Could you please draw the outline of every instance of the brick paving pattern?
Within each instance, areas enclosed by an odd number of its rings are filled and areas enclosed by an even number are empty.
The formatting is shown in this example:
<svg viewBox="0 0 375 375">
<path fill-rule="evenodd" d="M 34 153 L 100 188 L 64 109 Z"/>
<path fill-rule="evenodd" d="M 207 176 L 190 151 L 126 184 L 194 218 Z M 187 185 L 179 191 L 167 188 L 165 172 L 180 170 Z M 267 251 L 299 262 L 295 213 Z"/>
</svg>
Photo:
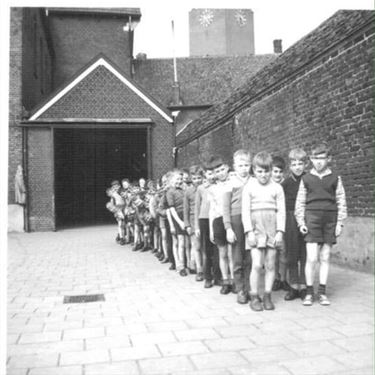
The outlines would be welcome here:
<svg viewBox="0 0 375 375">
<path fill-rule="evenodd" d="M 8 336 L 7 375 L 132 375 L 154 374 L 223 375 L 313 375 L 369 375 L 373 373 L 374 275 L 360 273 L 332 266 L 328 288 L 332 306 L 325 307 L 315 304 L 311 307 L 304 307 L 299 300 L 288 302 L 283 301 L 284 292 L 273 293 L 276 310 L 259 313 L 252 312 L 247 305 L 237 305 L 235 295 L 220 296 L 218 286 L 207 290 L 191 276 L 183 278 L 159 263 L 150 253 L 131 252 L 129 246 L 115 245 L 115 226 L 103 226 L 44 233 L 9 234 L 8 253 Z M 64 295 L 96 294 L 104 293 L 106 301 L 78 304 L 62 304 Z"/>
</svg>

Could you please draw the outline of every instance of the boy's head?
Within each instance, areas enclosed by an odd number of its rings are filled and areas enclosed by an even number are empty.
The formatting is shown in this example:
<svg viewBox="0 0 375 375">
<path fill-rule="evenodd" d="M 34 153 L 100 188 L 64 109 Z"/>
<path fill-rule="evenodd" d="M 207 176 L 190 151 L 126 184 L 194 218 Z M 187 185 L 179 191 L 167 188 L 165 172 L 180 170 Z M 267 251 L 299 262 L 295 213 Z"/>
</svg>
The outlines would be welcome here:
<svg viewBox="0 0 375 375">
<path fill-rule="evenodd" d="M 288 157 L 289 159 L 289 168 L 293 175 L 297 176 L 297 177 L 301 176 L 305 169 L 307 164 L 307 154 L 304 150 L 300 148 L 295 148 L 297 149 L 292 149 L 289 153 Z"/>
<path fill-rule="evenodd" d="M 257 179 L 260 184 L 265 185 L 269 182 L 271 177 L 272 161 L 272 155 L 267 152 L 263 151 L 258 153 L 257 153 L 253 159 L 253 170 L 255 178 Z"/>
<path fill-rule="evenodd" d="M 114 191 L 118 192 L 121 187 L 121 186 L 118 180 L 113 180 L 111 183 L 111 187 Z"/>
<path fill-rule="evenodd" d="M 211 184 L 215 182 L 215 178 L 214 167 L 212 163 L 211 162 L 214 158 L 212 155 L 204 164 L 203 162 L 204 176 L 205 181 L 206 181 Z"/>
<path fill-rule="evenodd" d="M 122 179 L 121 183 L 123 188 L 126 189 L 128 189 L 130 184 L 129 179 L 125 178 L 123 179 Z"/>
<path fill-rule="evenodd" d="M 186 184 L 190 184 L 191 180 L 190 179 L 189 171 L 187 169 L 183 169 L 181 170 L 182 174 L 183 183 Z"/>
<path fill-rule="evenodd" d="M 251 166 L 251 156 L 249 151 L 243 149 L 239 149 L 241 150 L 236 151 L 233 156 L 233 167 L 236 174 L 241 177 L 246 177 L 249 175 Z"/>
<path fill-rule="evenodd" d="M 141 188 L 145 188 L 146 182 L 145 178 L 140 178 L 139 181 L 139 185 Z"/>
<path fill-rule="evenodd" d="M 196 165 L 194 165 L 190 167 L 189 172 L 192 184 L 195 186 L 197 186 L 201 184 L 202 182 L 203 174 L 203 170 L 200 166 Z"/>
<path fill-rule="evenodd" d="M 170 185 L 175 188 L 181 188 L 183 180 L 182 179 L 182 173 L 180 170 L 176 169 L 172 171 L 170 178 Z"/>
<path fill-rule="evenodd" d="M 273 156 L 272 161 L 272 168 L 271 177 L 273 181 L 277 183 L 281 183 L 283 181 L 285 168 L 286 164 L 284 159 L 282 157 L 278 156 Z"/>
<path fill-rule="evenodd" d="M 111 188 L 107 188 L 106 191 L 106 195 L 109 197 L 111 197 L 113 192 L 113 189 Z"/>
<path fill-rule="evenodd" d="M 314 168 L 318 173 L 322 173 L 323 172 L 328 168 L 328 164 L 330 163 L 331 159 L 331 153 L 329 148 L 327 144 L 323 142 L 318 144 L 313 147 L 312 147 L 310 159 L 312 163 Z"/>
<path fill-rule="evenodd" d="M 228 164 L 225 163 L 222 158 L 217 156 L 218 157 L 214 157 L 211 161 L 211 167 L 213 168 L 214 174 L 216 179 L 220 181 L 224 181 L 227 179 L 228 175 L 229 168 Z"/>
</svg>

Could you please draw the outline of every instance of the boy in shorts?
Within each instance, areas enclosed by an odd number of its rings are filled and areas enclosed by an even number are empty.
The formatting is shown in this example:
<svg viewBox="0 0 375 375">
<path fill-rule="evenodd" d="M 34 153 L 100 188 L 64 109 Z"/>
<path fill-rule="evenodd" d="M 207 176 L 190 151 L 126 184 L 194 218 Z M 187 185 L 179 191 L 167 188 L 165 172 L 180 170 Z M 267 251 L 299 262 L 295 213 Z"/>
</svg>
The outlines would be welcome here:
<svg viewBox="0 0 375 375">
<path fill-rule="evenodd" d="M 243 189 L 242 198 L 242 220 L 246 237 L 247 244 L 246 249 L 251 249 L 252 263 L 252 267 L 250 277 L 250 285 L 251 289 L 250 296 L 250 308 L 254 311 L 273 310 L 275 307 L 271 299 L 271 293 L 275 275 L 275 259 L 277 250 L 282 246 L 283 238 L 283 234 L 285 230 L 285 199 L 283 190 L 280 184 L 276 183 L 271 179 L 272 159 L 271 155 L 266 152 L 260 152 L 253 158 L 253 170 L 255 178 L 251 178 L 246 184 Z M 263 301 L 263 305 L 259 296 L 259 277 L 264 264 L 265 270 L 265 284 Z"/>
<path fill-rule="evenodd" d="M 199 237 L 196 236 L 195 225 L 195 197 L 198 186 L 202 183 L 203 169 L 197 165 L 193 165 L 189 170 L 190 177 L 192 182 L 192 184 L 185 189 L 184 196 L 184 217 L 185 229 L 187 233 L 190 238 L 191 250 L 191 258 L 194 258 L 196 266 L 197 275 L 196 276 L 196 281 L 203 281 L 202 262 L 200 250 L 200 246 Z M 190 267 L 192 262 L 192 259 L 190 259 Z"/>
<path fill-rule="evenodd" d="M 210 239 L 217 247 L 219 253 L 219 264 L 222 277 L 222 286 L 220 290 L 221 295 L 231 293 L 233 280 L 233 263 L 231 253 L 229 252 L 228 245 L 226 238 L 226 232 L 223 221 L 223 197 L 225 190 L 228 177 L 229 166 L 218 156 L 211 161 L 215 173 L 216 183 L 208 189 L 209 217 Z"/>
<path fill-rule="evenodd" d="M 226 238 L 228 243 L 232 245 L 233 270 L 234 278 L 234 288 L 233 292 L 237 293 L 237 302 L 241 304 L 245 304 L 249 301 L 250 286 L 249 281 L 251 266 L 251 253 L 245 250 L 245 239 L 244 230 L 241 217 L 242 197 L 242 191 L 244 186 L 250 177 L 250 173 L 251 161 L 250 152 L 246 150 L 237 150 L 233 156 L 233 163 L 234 173 L 227 184 L 223 198 L 223 220 L 226 231 Z"/>
<path fill-rule="evenodd" d="M 275 279 L 272 290 L 275 291 L 281 290 L 288 291 L 290 287 L 286 280 L 287 269 L 287 265 L 286 252 L 285 246 L 282 246 L 276 255 L 275 268 Z M 273 181 L 277 183 L 282 184 L 284 180 L 284 174 L 286 166 L 285 160 L 281 157 L 276 155 L 272 159 L 272 168 L 271 177 Z"/>
<path fill-rule="evenodd" d="M 314 292 L 313 285 L 315 274 L 315 267 L 318 260 L 320 264 L 318 298 L 320 304 L 326 306 L 331 304 L 326 295 L 326 285 L 329 269 L 329 258 L 332 247 L 332 245 L 336 243 L 336 239 L 342 232 L 343 223 L 347 216 L 346 199 L 341 177 L 330 169 L 331 155 L 329 147 L 324 143 L 320 143 L 312 148 L 310 159 L 314 168 L 303 176 L 300 183 L 296 201 L 295 214 L 300 231 L 305 236 L 307 256 L 305 271 L 307 288 L 305 297 L 302 304 L 306 306 L 312 306 L 314 299 Z"/>
<path fill-rule="evenodd" d="M 168 207 L 167 214 L 168 220 L 170 227 L 170 231 L 172 235 L 172 239 L 173 253 L 176 265 L 176 269 L 180 276 L 187 276 L 188 273 L 185 267 L 185 250 L 184 245 L 185 227 L 183 219 L 183 200 L 184 192 L 182 188 L 182 173 L 178 170 L 173 170 L 170 181 L 170 187 L 166 193 L 166 198 Z"/>
</svg>

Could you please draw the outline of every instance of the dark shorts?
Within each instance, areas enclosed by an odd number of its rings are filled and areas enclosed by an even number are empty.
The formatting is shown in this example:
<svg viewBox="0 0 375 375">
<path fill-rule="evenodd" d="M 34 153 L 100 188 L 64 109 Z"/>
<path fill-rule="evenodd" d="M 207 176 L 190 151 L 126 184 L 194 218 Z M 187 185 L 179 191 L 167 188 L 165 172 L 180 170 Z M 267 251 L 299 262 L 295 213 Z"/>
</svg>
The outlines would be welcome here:
<svg viewBox="0 0 375 375">
<path fill-rule="evenodd" d="M 336 243 L 336 239 L 335 232 L 337 221 L 337 211 L 310 210 L 306 210 L 305 217 L 306 225 L 308 229 L 308 232 L 305 237 L 305 241 L 311 243 L 323 243 L 332 245 Z"/>
<path fill-rule="evenodd" d="M 220 246 L 224 246 L 227 244 L 226 235 L 226 231 L 223 222 L 223 217 L 219 217 L 213 220 L 213 227 L 214 241 L 216 245 Z"/>
<path fill-rule="evenodd" d="M 182 230 L 180 226 L 174 218 L 172 215 L 172 220 L 175 228 L 176 234 L 177 235 L 185 235 L 186 233 L 186 232 L 183 228 Z M 184 217 L 183 216 L 183 213 L 177 213 L 180 218 Z"/>
</svg>

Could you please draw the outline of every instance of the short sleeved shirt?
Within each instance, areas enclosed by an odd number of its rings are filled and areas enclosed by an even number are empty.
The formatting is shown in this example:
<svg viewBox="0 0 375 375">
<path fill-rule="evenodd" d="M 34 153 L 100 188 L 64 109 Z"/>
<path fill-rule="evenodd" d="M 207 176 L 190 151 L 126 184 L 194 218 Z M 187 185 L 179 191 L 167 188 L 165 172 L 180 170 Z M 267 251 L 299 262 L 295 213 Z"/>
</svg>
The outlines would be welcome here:
<svg viewBox="0 0 375 375">
<path fill-rule="evenodd" d="M 183 213 L 183 202 L 184 192 L 185 191 L 180 188 L 171 188 L 167 190 L 166 195 L 167 204 L 169 208 L 174 207 L 177 213 Z"/>
</svg>

